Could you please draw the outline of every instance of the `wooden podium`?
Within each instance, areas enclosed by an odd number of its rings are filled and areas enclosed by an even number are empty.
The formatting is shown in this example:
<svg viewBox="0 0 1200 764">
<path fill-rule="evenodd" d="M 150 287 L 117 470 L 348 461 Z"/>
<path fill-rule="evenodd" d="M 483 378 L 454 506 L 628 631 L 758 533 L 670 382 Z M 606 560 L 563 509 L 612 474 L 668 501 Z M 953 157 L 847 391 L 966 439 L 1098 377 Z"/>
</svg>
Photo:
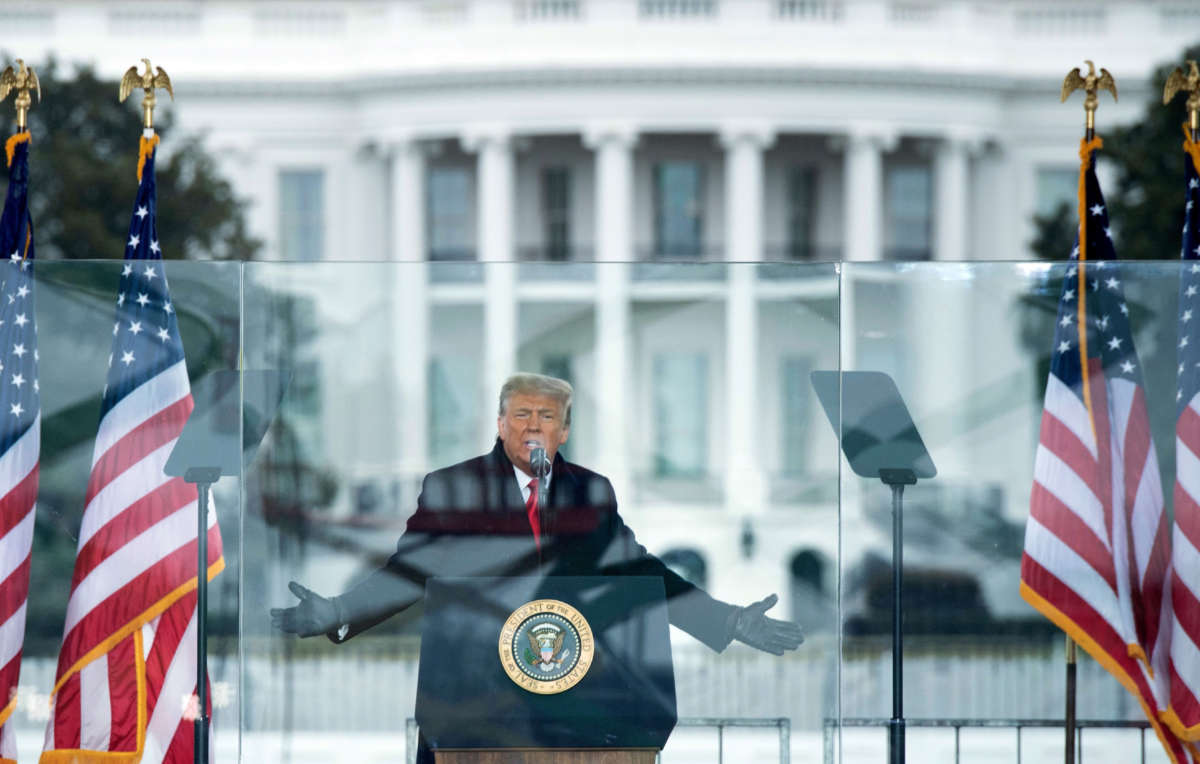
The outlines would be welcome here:
<svg viewBox="0 0 1200 764">
<path fill-rule="evenodd" d="M 507 749 L 442 750 L 435 753 L 435 761 L 439 764 L 654 764 L 657 749 Z"/>
</svg>

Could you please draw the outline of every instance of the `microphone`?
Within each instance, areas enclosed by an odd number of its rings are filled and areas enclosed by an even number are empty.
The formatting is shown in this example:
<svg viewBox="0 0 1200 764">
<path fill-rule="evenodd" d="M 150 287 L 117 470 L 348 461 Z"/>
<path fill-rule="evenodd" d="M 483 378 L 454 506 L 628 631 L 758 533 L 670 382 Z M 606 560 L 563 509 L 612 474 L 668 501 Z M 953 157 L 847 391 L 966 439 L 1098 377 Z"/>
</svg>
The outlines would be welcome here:
<svg viewBox="0 0 1200 764">
<path fill-rule="evenodd" d="M 526 444 L 531 447 L 530 462 L 534 475 L 538 480 L 538 497 L 537 497 L 539 512 L 545 514 L 548 510 L 548 477 L 551 472 L 552 466 L 544 447 L 534 441 L 530 441 Z"/>
<path fill-rule="evenodd" d="M 550 461 L 547 457 L 545 449 L 541 445 L 534 442 L 530 442 L 526 444 L 531 447 L 530 462 L 534 477 L 541 479 L 549 475 L 552 467 Z"/>
</svg>

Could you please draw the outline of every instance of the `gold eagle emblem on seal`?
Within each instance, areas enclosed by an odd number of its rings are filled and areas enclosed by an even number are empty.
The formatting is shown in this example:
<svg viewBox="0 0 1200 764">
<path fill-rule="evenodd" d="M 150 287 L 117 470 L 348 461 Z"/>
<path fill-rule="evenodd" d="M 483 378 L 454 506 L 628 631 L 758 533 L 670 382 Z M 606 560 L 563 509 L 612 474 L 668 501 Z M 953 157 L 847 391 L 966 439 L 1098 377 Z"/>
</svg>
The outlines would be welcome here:
<svg viewBox="0 0 1200 764">
<path fill-rule="evenodd" d="M 595 644 L 591 627 L 579 611 L 567 603 L 552 599 L 538 599 L 517 608 L 506 620 L 499 635 L 499 655 L 502 666 L 511 680 L 525 690 L 539 694 L 556 694 L 571 689 L 586 675 L 594 658 Z"/>
</svg>

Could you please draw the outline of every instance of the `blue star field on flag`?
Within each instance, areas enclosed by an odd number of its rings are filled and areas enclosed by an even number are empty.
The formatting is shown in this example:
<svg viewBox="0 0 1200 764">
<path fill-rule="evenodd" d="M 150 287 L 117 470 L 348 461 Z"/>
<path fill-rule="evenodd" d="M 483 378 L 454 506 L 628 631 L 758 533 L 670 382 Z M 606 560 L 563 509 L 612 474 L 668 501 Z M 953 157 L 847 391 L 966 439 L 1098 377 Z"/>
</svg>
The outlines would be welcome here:
<svg viewBox="0 0 1200 764">
<path fill-rule="evenodd" d="M 1086 285 L 1087 331 L 1087 349 L 1090 358 L 1099 357 L 1106 377 L 1127 379 L 1142 388 L 1143 380 L 1141 365 L 1133 341 L 1129 312 L 1121 279 L 1120 267 L 1111 261 L 1116 260 L 1106 205 L 1095 173 L 1094 158 L 1089 164 L 1085 178 L 1087 256 L 1084 268 Z M 1077 239 L 1061 292 L 1050 372 L 1073 390 L 1080 390 L 1082 380 L 1078 326 L 1079 270 L 1079 248 Z"/>
<path fill-rule="evenodd" d="M 32 222 L 28 209 L 28 167 L 29 141 L 16 143 L 12 164 L 9 169 L 9 184 L 0 224 L 0 250 L 5 258 L 0 267 L 0 422 L 0 454 L 4 453 L 32 426 L 39 412 L 38 358 L 33 283 L 33 266 L 34 252 Z"/>
<path fill-rule="evenodd" d="M 1200 334 L 1196 331 L 1200 322 L 1200 179 L 1191 156 L 1185 154 L 1185 217 L 1182 235 L 1181 257 L 1184 262 L 1180 281 L 1178 340 L 1178 386 L 1176 394 L 1178 414 L 1200 391 Z"/>
<path fill-rule="evenodd" d="M 113 342 L 101 413 L 101 418 L 128 393 L 169 367 L 183 360 L 184 352 L 174 308 L 171 301 L 156 230 L 155 152 L 151 152 L 145 162 L 125 245 L 125 261 L 121 274 L 113 332 Z"/>
</svg>

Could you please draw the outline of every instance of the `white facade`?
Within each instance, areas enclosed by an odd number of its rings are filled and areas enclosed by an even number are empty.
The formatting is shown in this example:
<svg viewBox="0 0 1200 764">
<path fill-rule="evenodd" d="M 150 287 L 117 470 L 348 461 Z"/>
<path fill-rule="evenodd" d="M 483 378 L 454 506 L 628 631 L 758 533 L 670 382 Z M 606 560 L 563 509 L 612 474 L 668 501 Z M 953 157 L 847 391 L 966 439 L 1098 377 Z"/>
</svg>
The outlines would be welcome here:
<svg viewBox="0 0 1200 764">
<path fill-rule="evenodd" d="M 34 64 L 48 56 L 93 63 L 113 79 L 142 55 L 169 70 L 179 100 L 171 107 L 182 130 L 203 132 L 241 196 L 266 260 L 287 259 L 289 248 L 324 261 L 385 261 L 394 265 L 268 272 L 266 286 L 311 295 L 315 305 L 322 394 L 320 452 L 346 485 L 413 478 L 438 465 L 429 360 L 448 359 L 443 372 L 470 391 L 460 408 L 480 423 L 462 457 L 487 447 L 498 384 L 509 372 L 567 355 L 580 392 L 571 456 L 613 477 L 633 525 L 651 548 L 701 551 L 716 595 L 742 602 L 747 575 L 757 590 L 788 590 L 790 561 L 804 548 L 838 560 L 837 461 L 818 409 L 810 410 L 808 480 L 833 482 L 835 492 L 809 500 L 779 500 L 783 447 L 782 365 L 800 358 L 812 368 L 887 368 L 898 377 L 919 419 L 947 400 L 999 385 L 1026 386 L 1006 413 L 937 444 L 943 475 L 968 481 L 1026 487 L 1029 464 L 995 459 L 1008 442 L 1025 452 L 1036 435 L 1035 386 L 1016 349 L 1000 364 L 956 362 L 987 344 L 1013 345 L 1001 322 L 1021 283 L 1003 282 L 986 298 L 956 289 L 953 269 L 924 296 L 950 314 L 897 307 L 839 292 L 832 265 L 818 277 L 778 280 L 748 262 L 787 259 L 788 247 L 821 260 L 872 261 L 901 257 L 945 261 L 1026 260 L 1041 180 L 1074 170 L 1083 109 L 1057 102 L 1062 75 L 1091 56 L 1118 78 L 1120 104 L 1102 96 L 1100 128 L 1140 118 L 1153 65 L 1175 58 L 1200 28 L 1200 6 L 1193 2 L 1075 3 L 854 0 L 363 0 L 352 2 L 21 3 L 3 8 L 6 47 Z M 567 170 L 567 260 L 598 264 L 540 275 L 528 267 L 446 268 L 431 262 L 430 172 L 458 168 L 469 201 L 455 234 L 467 258 L 488 265 L 546 258 L 545 168 Z M 655 477 L 656 363 L 667 354 L 704 371 L 703 477 L 683 488 Z M 673 160 L 698 169 L 696 259 L 729 265 L 712 276 L 697 270 L 662 282 L 647 275 L 646 265 L 670 260 L 659 245 L 655 169 Z M 790 177 L 800 167 L 814 180 L 805 242 L 791 241 Z M 933 337 L 896 362 L 898 349 L 858 342 L 899 325 L 911 336 Z M 897 172 L 907 168 L 927 196 L 908 220 L 895 209 L 907 200 Z M 885 528 L 842 539 L 848 559 L 887 544 Z M 296 173 L 319 201 L 313 208 L 286 201 Z M 1026 499 L 1018 492 L 1003 499 L 1005 514 L 1021 518 Z M 914 250 L 899 235 L 906 220 L 925 232 Z M 297 208 L 313 212 L 299 234 L 292 228 Z M 992 606 L 1011 609 L 1010 597 L 989 591 Z M 400 518 L 411 506 L 408 487 L 397 503 Z M 351 494 L 343 492 L 338 506 L 353 512 Z M 753 529 L 752 553 L 737 539 Z"/>
</svg>

